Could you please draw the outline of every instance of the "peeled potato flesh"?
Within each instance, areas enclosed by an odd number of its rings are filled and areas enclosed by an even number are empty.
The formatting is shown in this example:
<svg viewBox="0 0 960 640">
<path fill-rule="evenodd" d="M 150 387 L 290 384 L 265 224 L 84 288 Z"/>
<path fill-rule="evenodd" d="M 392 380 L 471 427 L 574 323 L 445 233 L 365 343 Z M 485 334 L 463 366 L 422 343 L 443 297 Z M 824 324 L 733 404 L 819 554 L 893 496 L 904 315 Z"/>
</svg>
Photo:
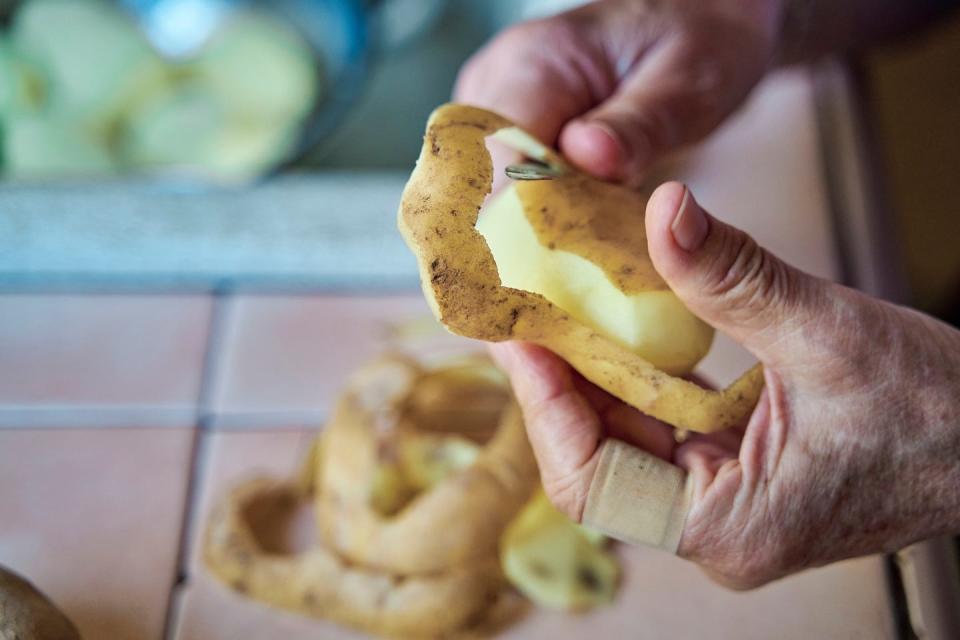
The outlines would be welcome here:
<svg viewBox="0 0 960 640">
<path fill-rule="evenodd" d="M 537 494 L 505 531 L 501 541 L 501 560 L 506 577 L 525 595 L 541 606 L 564 610 L 581 610 L 613 601 L 619 578 L 619 566 L 615 558 L 603 548 L 602 539 L 585 531 L 554 508 L 542 492 Z"/>
<path fill-rule="evenodd" d="M 475 443 L 459 436 L 409 432 L 400 434 L 387 459 L 381 457 L 374 468 L 369 497 L 370 506 L 380 515 L 393 516 L 403 509 L 414 497 L 438 484 L 450 475 L 471 465 L 479 455 L 480 447 Z"/>
<path fill-rule="evenodd" d="M 465 438 L 452 435 L 411 434 L 400 439 L 399 446 L 400 461 L 406 481 L 415 491 L 424 491 L 438 484 L 455 472 L 463 469 L 474 463 L 479 455 L 481 449 L 479 445 Z"/>
<path fill-rule="evenodd" d="M 541 242 L 526 216 L 516 187 L 512 185 L 498 195 L 481 213 L 477 226 L 492 251 L 503 285 L 540 294 L 580 322 L 593 328 L 646 359 L 665 372 L 675 375 L 687 373 L 708 353 L 713 337 L 713 329 L 694 315 L 667 289 L 626 293 L 619 289 L 596 264 L 574 253 L 547 246 Z"/>
<path fill-rule="evenodd" d="M 502 589 L 502 574 L 496 556 L 469 565 L 450 567 L 445 571 L 422 576 L 396 575 L 348 562 L 327 546 L 317 545 L 301 553 L 287 553 L 269 549 L 265 541 L 282 522 L 284 513 L 296 509 L 304 497 L 294 482 L 255 478 L 237 486 L 213 512 L 203 538 L 203 558 L 216 577 L 236 591 L 272 605 L 331 620 L 372 633 L 390 637 L 419 638 L 441 638 L 458 637 L 458 632 L 483 622 Z"/>
</svg>

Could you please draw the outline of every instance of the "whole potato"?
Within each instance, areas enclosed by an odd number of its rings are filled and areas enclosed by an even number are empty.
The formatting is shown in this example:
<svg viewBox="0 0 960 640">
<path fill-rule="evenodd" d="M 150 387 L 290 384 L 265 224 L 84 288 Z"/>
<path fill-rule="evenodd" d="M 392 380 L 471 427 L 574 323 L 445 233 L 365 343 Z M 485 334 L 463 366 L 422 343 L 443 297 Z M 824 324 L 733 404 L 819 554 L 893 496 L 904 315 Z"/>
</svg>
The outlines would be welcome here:
<svg viewBox="0 0 960 640">
<path fill-rule="evenodd" d="M 80 635 L 72 623 L 48 598 L 25 579 L 0 565 L 0 640 L 80 640 Z"/>
</svg>

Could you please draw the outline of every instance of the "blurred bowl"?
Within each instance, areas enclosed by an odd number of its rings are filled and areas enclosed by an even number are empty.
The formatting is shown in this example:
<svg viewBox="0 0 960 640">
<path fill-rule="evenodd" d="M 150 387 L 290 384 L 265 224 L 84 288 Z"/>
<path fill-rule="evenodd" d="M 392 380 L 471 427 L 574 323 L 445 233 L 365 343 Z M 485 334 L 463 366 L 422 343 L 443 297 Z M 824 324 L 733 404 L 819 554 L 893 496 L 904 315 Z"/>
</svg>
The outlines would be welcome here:
<svg viewBox="0 0 960 640">
<path fill-rule="evenodd" d="M 239 13 L 253 10 L 278 19 L 302 37 L 312 50 L 319 80 L 313 103 L 300 128 L 299 134 L 273 170 L 278 170 L 293 163 L 328 137 L 347 114 L 362 92 L 374 54 L 375 47 L 369 3 L 348 0 L 118 0 L 133 14 L 156 49 L 169 60 L 183 60 L 195 55 L 216 36 L 217 30 Z"/>
<path fill-rule="evenodd" d="M 7 29 L 0 34 L 0 71 L 11 78 L 6 93 L 0 87 L 0 120 L 3 126 L 4 176 L 18 180 L 142 173 L 198 177 L 223 182 L 248 181 L 283 169 L 326 141 L 358 101 L 375 56 L 416 39 L 437 19 L 445 0 L 43 0 L 24 0 L 7 14 Z"/>
</svg>

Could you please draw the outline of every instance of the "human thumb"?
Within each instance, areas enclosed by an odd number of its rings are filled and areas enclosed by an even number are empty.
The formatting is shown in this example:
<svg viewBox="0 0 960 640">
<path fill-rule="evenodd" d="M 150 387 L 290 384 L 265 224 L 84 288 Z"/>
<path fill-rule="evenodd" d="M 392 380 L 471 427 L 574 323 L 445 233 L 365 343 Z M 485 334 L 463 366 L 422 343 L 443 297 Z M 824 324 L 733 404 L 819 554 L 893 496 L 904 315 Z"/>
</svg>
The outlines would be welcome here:
<svg viewBox="0 0 960 640">
<path fill-rule="evenodd" d="M 744 346 L 763 361 L 777 360 L 780 354 L 796 353 L 794 346 L 802 349 L 803 329 L 823 318 L 825 290 L 830 284 L 790 266 L 760 246 L 746 233 L 716 219 L 700 206 L 688 188 L 674 181 L 660 186 L 647 203 L 646 224 L 649 251 L 655 268 L 681 300 L 697 315 Z"/>
</svg>

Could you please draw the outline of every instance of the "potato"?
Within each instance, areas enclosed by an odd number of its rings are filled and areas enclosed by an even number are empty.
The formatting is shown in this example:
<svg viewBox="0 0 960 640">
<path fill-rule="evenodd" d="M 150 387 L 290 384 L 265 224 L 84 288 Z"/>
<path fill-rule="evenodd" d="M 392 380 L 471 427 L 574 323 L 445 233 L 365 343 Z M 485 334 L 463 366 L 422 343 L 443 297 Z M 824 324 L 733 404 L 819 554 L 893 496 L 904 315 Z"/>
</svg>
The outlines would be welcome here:
<svg viewBox="0 0 960 640">
<path fill-rule="evenodd" d="M 80 635 L 72 623 L 50 600 L 28 581 L 0 565 L 0 640 L 80 640 Z"/>
<path fill-rule="evenodd" d="M 573 523 L 555 508 L 542 492 L 538 492 L 528 505 L 508 527 L 501 541 L 501 561 L 508 580 L 524 594 L 539 605 L 550 608 L 568 610 L 583 610 L 597 605 L 610 603 L 614 599 L 619 578 L 619 566 L 615 558 L 603 548 L 603 539 Z"/>
<path fill-rule="evenodd" d="M 0 33 L 0 78 L 4 79 L 0 84 L 0 117 L 9 118 L 36 111 L 44 102 L 46 89 L 43 78 L 36 67 L 23 57 L 5 34 Z"/>
<path fill-rule="evenodd" d="M 240 114 L 260 120 L 294 121 L 306 115 L 320 92 L 323 70 L 315 64 L 315 56 L 306 40 L 293 28 L 267 12 L 259 11 L 236 11 L 214 34 L 190 65 L 190 72 L 210 87 Z"/>
<path fill-rule="evenodd" d="M 662 282 L 647 259 L 638 267 L 638 257 L 646 257 L 646 243 L 642 211 L 628 209 L 634 202 L 624 202 L 624 216 L 607 215 L 608 208 L 586 206 L 576 212 L 583 216 L 580 220 L 563 220 L 553 211 L 573 213 L 563 206 L 530 212 L 540 222 L 536 230 L 524 210 L 519 193 L 524 193 L 526 200 L 544 203 L 571 179 L 559 176 L 556 184 L 545 181 L 515 183 L 504 190 L 481 213 L 477 226 L 493 254 L 503 286 L 540 294 L 572 317 L 641 356 L 663 371 L 675 375 L 688 374 L 709 350 L 714 333 L 711 327 L 692 314 Z M 555 232 L 570 224 L 575 230 L 605 223 L 611 228 L 596 228 L 574 240 Z M 606 271 L 600 266 L 605 259 L 614 264 Z M 617 268 L 619 264 L 632 271 L 625 275 Z M 578 256 L 578 249 L 594 252 Z M 626 256 L 616 256 L 617 249 L 625 252 Z M 593 246 L 588 241 L 602 239 Z"/>
<path fill-rule="evenodd" d="M 103 124 L 140 94 L 165 81 L 166 71 L 163 61 L 138 30 L 132 19 L 110 3 L 102 0 L 30 0 L 15 13 L 12 28 L 12 39 L 25 59 L 35 64 L 47 78 L 48 108 L 60 116 L 83 120 L 92 124 Z"/>
<path fill-rule="evenodd" d="M 755 405 L 763 385 L 762 368 L 756 366 L 722 391 L 709 391 L 660 369 L 639 350 L 674 372 L 688 371 L 707 347 L 710 333 L 665 296 L 666 286 L 653 269 L 641 236 L 646 198 L 623 187 L 601 182 L 567 167 L 562 158 L 496 113 L 452 103 L 436 110 L 430 117 L 421 155 L 401 198 L 397 225 L 418 262 L 424 294 L 437 319 L 455 334 L 488 341 L 523 340 L 539 344 L 562 356 L 587 379 L 640 410 L 681 429 L 710 432 L 744 423 Z M 553 168 L 557 178 L 518 186 L 515 192 L 531 226 L 548 251 L 571 253 L 595 265 L 619 295 L 601 295 L 600 304 L 619 304 L 619 311 L 579 300 L 563 302 L 568 312 L 539 293 L 503 284 L 494 253 L 475 226 L 484 201 L 491 188 L 493 166 L 484 142 L 491 135 Z M 654 344 L 674 330 L 677 322 L 686 338 L 666 344 Z M 506 274 L 530 273 L 508 260 Z M 637 294 L 656 293 L 641 307 Z M 609 317 L 626 309 L 625 322 Z M 637 326 L 643 324 L 672 323 L 666 326 Z M 547 289 L 556 296 L 560 285 Z"/>
<path fill-rule="evenodd" d="M 10 119 L 6 124 L 2 141 L 5 177 L 16 179 L 38 179 L 52 176 L 63 177 L 88 177 L 113 171 L 114 163 L 105 142 L 93 135 L 76 122 L 46 114 L 26 114 Z"/>
<path fill-rule="evenodd" d="M 128 114 L 119 150 L 124 165 L 140 170 L 162 170 L 194 173 L 224 182 L 247 180 L 261 173 L 284 157 L 294 141 L 296 129 L 289 120 L 261 115 L 243 118 L 236 116 L 237 107 L 211 83 L 193 79 L 150 96 Z"/>
</svg>

